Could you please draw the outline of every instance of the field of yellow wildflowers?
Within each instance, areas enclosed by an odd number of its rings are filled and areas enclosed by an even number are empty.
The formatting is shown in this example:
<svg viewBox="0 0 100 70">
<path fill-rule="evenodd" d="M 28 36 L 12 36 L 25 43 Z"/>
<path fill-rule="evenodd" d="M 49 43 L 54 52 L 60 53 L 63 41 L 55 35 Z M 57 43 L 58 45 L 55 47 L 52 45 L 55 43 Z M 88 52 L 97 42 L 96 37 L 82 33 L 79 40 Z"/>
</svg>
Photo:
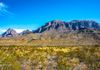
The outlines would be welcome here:
<svg viewBox="0 0 100 70">
<path fill-rule="evenodd" d="M 100 68 L 100 47 L 92 46 L 82 46 L 74 47 L 76 46 L 66 47 L 68 46 L 64 47 L 51 47 L 43 46 L 45 47 L 35 46 L 37 47 L 31 46 L 0 46 L 0 70 L 99 70 Z"/>
</svg>

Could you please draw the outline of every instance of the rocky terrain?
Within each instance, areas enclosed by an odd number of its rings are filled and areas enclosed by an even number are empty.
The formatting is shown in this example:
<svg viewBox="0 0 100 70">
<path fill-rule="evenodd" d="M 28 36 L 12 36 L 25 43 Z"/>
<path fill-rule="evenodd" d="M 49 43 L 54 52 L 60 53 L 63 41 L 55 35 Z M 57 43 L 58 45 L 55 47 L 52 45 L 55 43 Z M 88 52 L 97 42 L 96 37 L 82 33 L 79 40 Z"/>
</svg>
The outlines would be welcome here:
<svg viewBox="0 0 100 70">
<path fill-rule="evenodd" d="M 32 32 L 35 33 L 42 33 L 47 31 L 51 31 L 62 32 L 69 32 L 79 30 L 85 29 L 92 30 L 100 30 L 100 24 L 94 21 L 80 20 L 74 20 L 70 22 L 66 22 L 58 20 L 55 20 L 51 21 L 47 23 L 43 26 Z"/>
<path fill-rule="evenodd" d="M 13 40 L 14 44 L 17 40 L 18 41 L 20 42 L 18 43 L 19 45 L 22 40 L 24 44 L 24 42 L 27 44 L 41 45 L 45 46 L 44 45 L 56 46 L 77 45 L 100 45 L 100 24 L 94 21 L 84 20 L 75 20 L 68 22 L 66 22 L 58 20 L 54 20 L 49 22 L 48 22 L 44 25 L 37 29 L 32 31 L 28 30 L 26 30 L 20 33 L 17 33 L 14 29 L 10 29 L 10 28 L 4 33 L 2 34 L 0 39 L 2 40 L 0 43 L 0 45 L 2 41 L 4 40 L 5 43 L 7 40 L 8 43 L 8 40 L 12 39 L 11 44 Z M 6 41 L 5 40 L 6 37 Z"/>
</svg>

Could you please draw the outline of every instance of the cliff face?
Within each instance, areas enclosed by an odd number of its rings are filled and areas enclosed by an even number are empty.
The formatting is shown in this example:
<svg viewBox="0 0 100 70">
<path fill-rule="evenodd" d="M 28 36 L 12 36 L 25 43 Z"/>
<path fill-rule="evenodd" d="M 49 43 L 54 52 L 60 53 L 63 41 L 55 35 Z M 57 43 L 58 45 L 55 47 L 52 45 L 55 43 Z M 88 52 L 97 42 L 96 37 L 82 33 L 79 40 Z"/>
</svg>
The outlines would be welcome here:
<svg viewBox="0 0 100 70">
<path fill-rule="evenodd" d="M 93 30 L 100 30 L 100 24 L 95 22 L 96 21 L 88 21 L 84 20 L 78 21 L 80 20 L 74 20 L 70 22 L 66 22 L 58 20 L 54 20 L 52 21 L 47 23 L 43 26 L 32 32 L 35 33 L 42 33 L 48 31 L 53 31 L 62 32 L 66 32 L 78 30 L 84 29 Z"/>
</svg>

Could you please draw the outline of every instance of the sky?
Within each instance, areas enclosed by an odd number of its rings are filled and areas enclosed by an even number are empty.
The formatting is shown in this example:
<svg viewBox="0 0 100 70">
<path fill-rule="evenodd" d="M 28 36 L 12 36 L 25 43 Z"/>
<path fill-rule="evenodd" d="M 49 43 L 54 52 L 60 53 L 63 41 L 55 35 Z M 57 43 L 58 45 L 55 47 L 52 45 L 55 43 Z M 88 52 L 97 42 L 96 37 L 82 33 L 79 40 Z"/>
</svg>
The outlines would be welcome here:
<svg viewBox="0 0 100 70">
<path fill-rule="evenodd" d="M 0 0 L 0 33 L 2 33 L 7 30 L 5 29 L 11 28 L 15 29 L 18 32 L 20 32 L 27 29 L 32 30 L 34 30 L 43 25 L 47 22 L 49 21 L 56 20 L 68 21 L 75 20 L 93 20 L 99 22 L 100 22 L 100 0 Z"/>
</svg>

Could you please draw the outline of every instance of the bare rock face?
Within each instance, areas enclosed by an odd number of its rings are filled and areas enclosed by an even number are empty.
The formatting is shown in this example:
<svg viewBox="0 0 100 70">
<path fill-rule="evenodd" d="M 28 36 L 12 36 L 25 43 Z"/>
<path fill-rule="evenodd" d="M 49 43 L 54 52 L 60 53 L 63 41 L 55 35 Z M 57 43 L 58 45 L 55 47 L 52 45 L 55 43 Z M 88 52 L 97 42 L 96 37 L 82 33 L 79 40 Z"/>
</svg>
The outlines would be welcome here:
<svg viewBox="0 0 100 70">
<path fill-rule="evenodd" d="M 66 22 L 58 20 L 54 20 L 52 21 L 47 23 L 43 26 L 32 32 L 35 33 L 41 33 L 50 31 L 63 32 L 68 32 L 78 30 L 84 29 L 95 30 L 100 30 L 100 24 L 94 21 L 82 20 L 74 20 L 70 22 Z"/>
<path fill-rule="evenodd" d="M 37 33 L 42 33 L 48 31 L 62 31 L 66 30 L 66 27 L 65 22 L 58 20 L 54 20 L 52 21 L 47 23 L 43 26 L 32 32 Z"/>
<path fill-rule="evenodd" d="M 7 31 L 2 34 L 2 37 L 14 37 L 18 35 L 16 31 L 13 29 L 9 28 Z"/>
</svg>

